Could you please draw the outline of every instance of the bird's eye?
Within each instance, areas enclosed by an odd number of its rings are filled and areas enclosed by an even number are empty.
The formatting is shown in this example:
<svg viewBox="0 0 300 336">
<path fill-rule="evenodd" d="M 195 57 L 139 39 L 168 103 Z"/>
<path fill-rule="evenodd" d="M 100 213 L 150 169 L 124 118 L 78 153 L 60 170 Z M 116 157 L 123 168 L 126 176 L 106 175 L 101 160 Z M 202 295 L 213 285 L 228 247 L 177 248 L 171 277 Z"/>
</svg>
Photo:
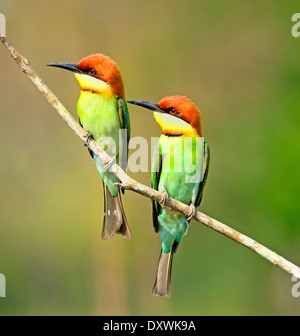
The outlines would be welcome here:
<svg viewBox="0 0 300 336">
<path fill-rule="evenodd" d="M 173 115 L 178 113 L 178 110 L 175 108 L 171 108 L 170 110 L 170 114 L 174 114 Z"/>
<path fill-rule="evenodd" d="M 96 74 L 96 70 L 95 69 L 91 69 L 88 71 L 89 75 L 95 75 Z"/>
</svg>

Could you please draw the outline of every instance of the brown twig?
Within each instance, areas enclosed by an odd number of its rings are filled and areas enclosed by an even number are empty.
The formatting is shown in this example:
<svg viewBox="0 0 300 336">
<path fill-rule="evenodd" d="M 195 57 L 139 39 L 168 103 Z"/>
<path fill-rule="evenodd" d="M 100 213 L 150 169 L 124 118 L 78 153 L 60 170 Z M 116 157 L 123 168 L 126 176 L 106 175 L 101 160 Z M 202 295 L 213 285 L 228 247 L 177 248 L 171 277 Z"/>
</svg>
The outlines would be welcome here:
<svg viewBox="0 0 300 336">
<path fill-rule="evenodd" d="M 228 226 L 196 210 L 196 212 L 192 219 L 228 237 L 255 252 L 275 265 L 289 273 L 300 279 L 300 268 L 269 249 L 261 244 L 239 232 Z M 23 72 L 31 79 L 37 88 L 41 91 L 48 101 L 62 118 L 83 142 L 86 142 L 87 133 L 81 127 L 78 123 L 70 114 L 53 93 L 31 67 L 29 61 L 22 55 L 2 36 L 1 40 Z M 163 199 L 164 194 L 150 188 L 138 182 L 127 175 L 118 165 L 114 164 L 111 169 L 120 181 L 120 187 L 135 192 L 159 202 Z M 191 211 L 190 207 L 172 198 L 168 198 L 163 202 L 167 206 L 181 212 L 188 216 L 190 215 Z M 106 165 L 111 159 L 102 148 L 97 145 L 96 141 L 90 141 L 87 145 Z"/>
</svg>

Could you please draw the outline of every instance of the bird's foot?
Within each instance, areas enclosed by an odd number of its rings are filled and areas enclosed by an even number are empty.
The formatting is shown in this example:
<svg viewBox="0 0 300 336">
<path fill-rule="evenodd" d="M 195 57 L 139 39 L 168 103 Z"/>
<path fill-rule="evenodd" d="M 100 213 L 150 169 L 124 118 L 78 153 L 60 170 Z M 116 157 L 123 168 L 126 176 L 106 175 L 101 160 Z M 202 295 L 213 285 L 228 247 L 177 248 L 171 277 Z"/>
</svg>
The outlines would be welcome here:
<svg viewBox="0 0 300 336">
<path fill-rule="evenodd" d="M 161 199 L 160 202 L 161 203 L 164 205 L 165 205 L 165 203 L 169 197 L 168 193 L 165 191 L 163 194 Z"/>
<path fill-rule="evenodd" d="M 105 163 L 104 170 L 107 171 L 107 170 L 112 171 L 111 169 L 112 167 L 116 162 L 116 155 L 112 156 L 108 161 L 108 162 Z"/>
<path fill-rule="evenodd" d="M 86 137 L 86 141 L 84 142 L 84 146 L 88 146 L 92 137 L 92 134 L 90 132 L 86 132 L 88 133 L 83 137 Z"/>
<path fill-rule="evenodd" d="M 113 184 L 122 191 L 127 189 L 131 189 L 130 188 L 132 185 L 130 183 L 126 182 L 117 182 Z"/>
<path fill-rule="evenodd" d="M 196 208 L 194 204 L 190 204 L 190 207 L 191 211 L 188 217 L 187 216 L 187 221 L 189 221 L 195 216 L 196 212 Z"/>
</svg>

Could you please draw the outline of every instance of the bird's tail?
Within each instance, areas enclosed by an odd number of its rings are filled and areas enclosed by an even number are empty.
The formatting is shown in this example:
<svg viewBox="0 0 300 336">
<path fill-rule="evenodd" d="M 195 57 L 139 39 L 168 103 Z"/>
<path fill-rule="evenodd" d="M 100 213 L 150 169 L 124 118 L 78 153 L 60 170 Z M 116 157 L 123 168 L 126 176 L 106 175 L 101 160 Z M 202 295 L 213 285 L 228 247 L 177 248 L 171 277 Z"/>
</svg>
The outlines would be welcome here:
<svg viewBox="0 0 300 336">
<path fill-rule="evenodd" d="M 171 293 L 171 277 L 172 265 L 174 249 L 173 248 L 167 253 L 161 252 L 159 261 L 158 266 L 156 279 L 152 290 L 152 294 L 158 296 L 160 296 L 169 297 Z"/>
<path fill-rule="evenodd" d="M 127 221 L 124 209 L 122 203 L 120 191 L 116 197 L 112 196 L 107 186 L 103 183 L 104 197 L 104 218 L 102 231 L 101 238 L 105 240 L 109 239 L 116 233 L 120 234 L 127 239 L 131 239 L 132 234 Z"/>
</svg>

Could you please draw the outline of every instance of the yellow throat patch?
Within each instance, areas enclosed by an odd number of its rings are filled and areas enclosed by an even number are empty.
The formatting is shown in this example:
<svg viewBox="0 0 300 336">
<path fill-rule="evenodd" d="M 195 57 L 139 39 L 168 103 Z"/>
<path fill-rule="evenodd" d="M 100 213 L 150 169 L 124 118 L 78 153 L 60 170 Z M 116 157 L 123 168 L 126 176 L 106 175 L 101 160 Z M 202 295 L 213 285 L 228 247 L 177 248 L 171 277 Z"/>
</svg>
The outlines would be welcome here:
<svg viewBox="0 0 300 336">
<path fill-rule="evenodd" d="M 108 97 L 113 97 L 114 95 L 109 84 L 97 78 L 92 77 L 84 74 L 81 74 L 75 73 L 75 76 L 78 81 L 82 91 L 91 91 L 95 93 L 100 93 Z"/>
<path fill-rule="evenodd" d="M 199 136 L 196 130 L 187 122 L 181 119 L 171 115 L 164 113 L 154 112 L 154 118 L 161 128 L 163 133 L 165 134 L 176 135 L 183 135 L 189 137 L 197 137 Z"/>
</svg>

